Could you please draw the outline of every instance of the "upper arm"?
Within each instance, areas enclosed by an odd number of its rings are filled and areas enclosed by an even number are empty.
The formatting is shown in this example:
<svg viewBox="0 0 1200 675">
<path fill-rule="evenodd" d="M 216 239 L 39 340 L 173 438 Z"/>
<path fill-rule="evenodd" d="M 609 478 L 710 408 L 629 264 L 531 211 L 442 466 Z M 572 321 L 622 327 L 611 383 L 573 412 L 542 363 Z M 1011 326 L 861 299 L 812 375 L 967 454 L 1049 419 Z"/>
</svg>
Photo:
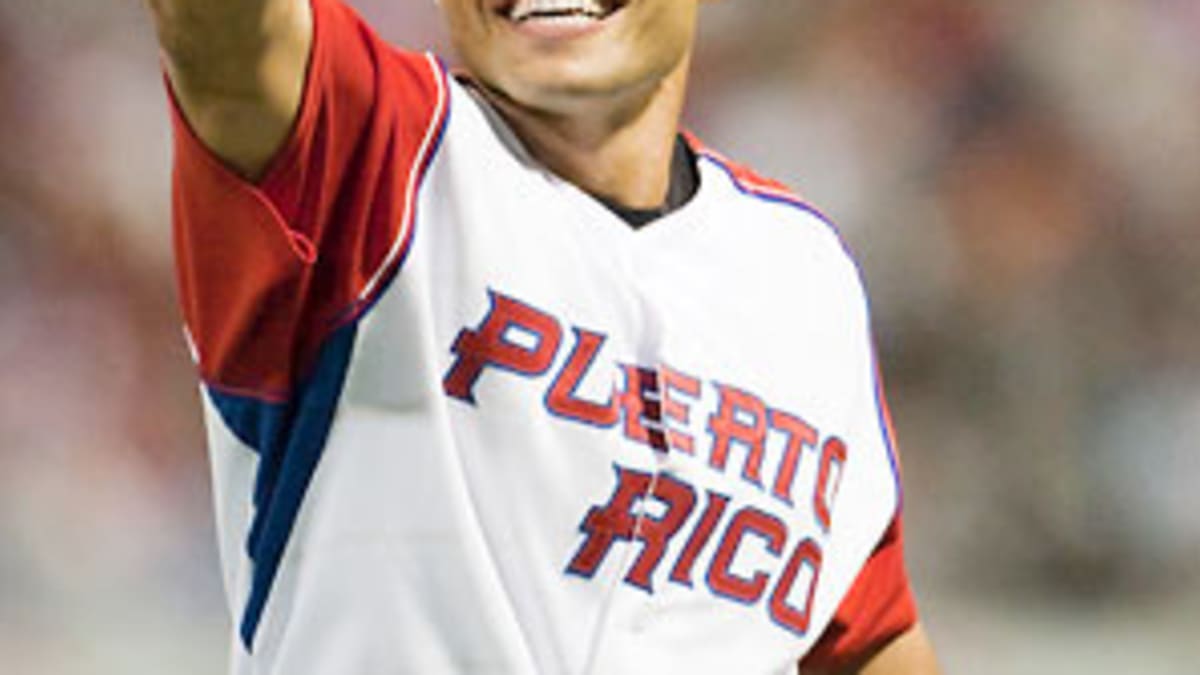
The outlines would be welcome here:
<svg viewBox="0 0 1200 675">
<path fill-rule="evenodd" d="M 312 0 L 312 44 L 295 117 L 261 175 L 250 181 L 213 152 L 176 95 L 171 115 L 174 129 L 173 215 L 180 300 L 202 379 L 216 387 L 273 400 L 284 398 L 309 371 L 333 329 L 356 317 L 385 284 L 374 283 L 398 272 L 413 237 L 416 190 L 448 116 L 448 92 L 443 70 L 431 57 L 395 49 L 379 38 L 351 8 L 338 0 Z"/>
<path fill-rule="evenodd" d="M 289 133 L 300 107 L 313 36 L 312 9 L 308 0 L 147 0 L 155 19 L 167 73 L 180 108 L 198 137 L 215 154 L 245 177 L 258 178 Z"/>
<path fill-rule="evenodd" d="M 902 634 L 897 636 L 879 647 L 872 653 L 864 657 L 866 661 L 834 670 L 814 670 L 802 668 L 802 675 L 940 675 L 940 671 L 932 645 L 922 625 L 918 623 Z"/>
<path fill-rule="evenodd" d="M 918 623 L 905 633 L 897 637 L 885 645 L 864 664 L 858 672 L 862 675 L 940 675 L 940 670 L 931 643 L 921 624 Z"/>
<path fill-rule="evenodd" d="M 851 587 L 842 599 L 834 616 L 817 642 L 805 656 L 801 664 L 803 673 L 834 673 L 851 672 L 899 636 L 904 634 L 917 624 L 917 611 L 904 560 L 903 518 L 898 512 L 869 558 L 859 571 Z"/>
</svg>

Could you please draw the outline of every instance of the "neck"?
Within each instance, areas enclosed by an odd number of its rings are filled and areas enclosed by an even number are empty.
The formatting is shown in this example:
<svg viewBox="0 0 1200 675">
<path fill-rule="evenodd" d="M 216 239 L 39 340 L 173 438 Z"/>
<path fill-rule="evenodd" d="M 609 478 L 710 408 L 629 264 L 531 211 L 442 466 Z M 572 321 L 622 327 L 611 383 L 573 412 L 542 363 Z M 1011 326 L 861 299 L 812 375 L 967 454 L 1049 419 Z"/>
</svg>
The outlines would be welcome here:
<svg viewBox="0 0 1200 675">
<path fill-rule="evenodd" d="M 669 188 L 672 155 L 683 104 L 689 59 L 684 58 L 669 75 L 646 90 L 622 95 L 610 100 L 591 99 L 568 108 L 566 112 L 541 110 L 522 105 L 494 91 L 486 91 L 487 95 L 532 154 L 553 172 L 587 192 L 611 203 L 634 209 L 657 208 L 664 203 Z"/>
</svg>

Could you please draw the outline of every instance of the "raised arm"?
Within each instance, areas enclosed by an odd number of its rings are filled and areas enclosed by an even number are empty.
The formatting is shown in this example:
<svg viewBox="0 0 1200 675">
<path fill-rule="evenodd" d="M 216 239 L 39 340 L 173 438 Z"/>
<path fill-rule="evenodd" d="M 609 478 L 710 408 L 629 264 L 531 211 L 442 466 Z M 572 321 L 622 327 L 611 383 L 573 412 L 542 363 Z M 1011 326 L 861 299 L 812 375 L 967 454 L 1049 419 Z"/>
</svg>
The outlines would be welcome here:
<svg viewBox="0 0 1200 675">
<path fill-rule="evenodd" d="M 291 128 L 300 107 L 307 64 L 312 43 L 313 23 L 309 0 L 146 0 L 155 20 L 167 70 L 177 101 L 191 126 L 207 147 L 243 176 L 251 179 L 259 177 Z"/>
</svg>

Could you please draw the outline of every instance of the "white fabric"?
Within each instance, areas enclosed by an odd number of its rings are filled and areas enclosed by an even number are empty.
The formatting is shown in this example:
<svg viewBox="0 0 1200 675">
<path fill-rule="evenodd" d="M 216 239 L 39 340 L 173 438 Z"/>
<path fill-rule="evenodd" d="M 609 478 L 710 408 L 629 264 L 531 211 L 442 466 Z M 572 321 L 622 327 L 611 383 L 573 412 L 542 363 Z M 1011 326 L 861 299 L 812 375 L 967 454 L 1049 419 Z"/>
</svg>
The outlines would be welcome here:
<svg viewBox="0 0 1200 675">
<path fill-rule="evenodd" d="M 362 323 L 334 428 L 306 498 L 256 636 L 254 654 L 235 648 L 237 675 L 384 674 L 704 675 L 788 673 L 820 634 L 898 507 L 896 482 L 877 409 L 867 311 L 858 274 L 832 229 L 807 210 L 745 194 L 714 158 L 700 159 L 701 189 L 688 205 L 641 230 L 633 231 L 599 203 L 528 160 L 500 123 L 460 84 L 453 83 L 446 136 L 420 189 L 414 247 L 402 271 Z M 545 393 L 574 345 L 573 327 L 605 334 L 606 342 L 576 393 L 595 402 L 624 385 L 620 364 L 673 368 L 701 380 L 701 396 L 688 402 L 696 454 L 660 453 L 624 437 L 621 425 L 602 429 L 550 414 Z M 803 449 L 791 507 L 770 494 L 786 438 L 777 429 L 768 433 L 761 489 L 742 478 L 745 450 L 734 446 L 724 472 L 710 467 L 708 417 L 718 409 L 717 383 L 752 392 L 768 406 L 801 417 L 819 431 L 821 441 L 838 435 L 849 449 L 828 535 L 816 523 L 811 499 L 821 447 Z M 693 486 L 697 503 L 653 573 L 653 594 L 622 581 L 643 544 L 617 540 L 592 579 L 565 572 L 587 535 L 579 527 L 591 508 L 605 505 L 614 492 L 618 467 L 666 473 Z M 549 372 L 534 377 L 487 366 L 474 386 L 475 405 L 445 395 L 442 379 L 456 362 L 451 347 L 461 330 L 478 328 L 489 310 L 489 289 L 555 316 L 564 338 Z M 245 552 L 254 458 L 209 411 L 221 547 L 235 616 L 244 604 L 250 568 Z M 767 555 L 762 537 L 745 536 L 730 569 L 744 577 L 761 569 L 771 578 L 763 597 L 748 605 L 715 595 L 705 577 L 722 534 L 736 511 L 752 506 L 787 523 L 787 542 L 780 557 Z M 808 536 L 820 545 L 824 558 L 809 627 L 803 637 L 773 622 L 768 606 L 772 588 L 794 547 Z M 695 562 L 691 588 L 666 579 L 701 515 L 709 489 L 729 497 L 729 507 Z M 664 506 L 648 498 L 644 507 L 653 517 Z"/>
</svg>

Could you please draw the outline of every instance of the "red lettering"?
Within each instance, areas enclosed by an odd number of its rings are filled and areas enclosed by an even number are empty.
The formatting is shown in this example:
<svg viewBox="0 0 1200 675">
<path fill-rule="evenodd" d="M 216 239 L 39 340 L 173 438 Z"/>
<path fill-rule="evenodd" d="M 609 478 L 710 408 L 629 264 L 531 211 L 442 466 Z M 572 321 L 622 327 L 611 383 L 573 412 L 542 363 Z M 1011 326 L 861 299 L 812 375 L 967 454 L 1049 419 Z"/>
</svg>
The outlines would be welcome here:
<svg viewBox="0 0 1200 675">
<path fill-rule="evenodd" d="M 690 424 L 690 410 L 689 406 L 673 397 L 672 393 L 679 393 L 695 399 L 701 395 L 701 385 L 698 379 L 678 372 L 664 365 L 660 369 L 661 385 L 662 383 L 661 401 L 664 420 L 670 420 L 685 428 Z M 694 442 L 690 434 L 667 427 L 666 434 L 669 447 L 690 454 L 694 454 Z"/>
<path fill-rule="evenodd" d="M 541 375 L 549 369 L 559 348 L 562 331 L 556 319 L 552 316 L 494 291 L 489 291 L 491 306 L 485 319 L 476 330 L 464 329 L 459 333 L 450 351 L 459 356 L 443 380 L 443 389 L 450 396 L 474 404 L 474 387 L 486 367 L 491 366 L 530 376 Z M 510 339 L 511 330 L 523 331 L 533 337 L 535 344 L 530 348 Z"/>
<path fill-rule="evenodd" d="M 812 605 L 822 562 L 822 551 L 813 539 L 805 539 L 797 547 L 781 575 L 771 596 L 769 604 L 770 614 L 775 621 L 786 628 L 802 636 L 808 632 Z M 805 594 L 805 604 L 801 610 L 788 603 L 800 571 L 805 568 L 812 569 Z"/>
<path fill-rule="evenodd" d="M 625 387 L 620 397 L 624 420 L 624 434 L 631 440 L 642 443 L 656 449 L 663 450 L 667 448 L 666 440 L 661 424 L 661 407 L 656 371 L 633 365 L 623 365 Z"/>
<path fill-rule="evenodd" d="M 576 343 L 567 361 L 554 380 L 546 396 L 546 406 L 554 413 L 565 418 L 602 427 L 612 426 L 617 422 L 620 412 L 611 393 L 608 401 L 602 404 L 589 401 L 576 397 L 575 390 L 590 368 L 605 339 L 601 334 L 575 328 Z"/>
<path fill-rule="evenodd" d="M 690 586 L 692 585 L 692 571 L 697 557 L 711 537 L 729 502 L 729 497 L 710 491 L 708 495 L 708 502 L 699 522 L 694 529 L 671 572 L 670 579 L 675 582 Z"/>
<path fill-rule="evenodd" d="M 644 543 L 641 552 L 625 577 L 626 581 L 647 591 L 652 591 L 652 575 L 663 558 L 670 540 L 678 532 L 693 510 L 696 498 L 691 486 L 665 474 L 659 474 L 653 482 L 653 496 L 668 506 L 666 512 L 659 518 L 642 517 L 639 521 L 635 536 Z"/>
<path fill-rule="evenodd" d="M 708 572 L 708 583 L 717 594 L 748 604 L 756 602 L 762 595 L 769 581 L 769 574 L 763 571 L 756 571 L 751 578 L 737 576 L 730 567 L 745 536 L 752 533 L 767 541 L 767 550 L 776 557 L 781 553 L 787 537 L 786 526 L 778 518 L 749 507 L 738 512 L 730 524 L 713 559 Z"/>
<path fill-rule="evenodd" d="M 695 505 L 695 494 L 689 485 L 665 474 L 655 476 L 618 467 L 618 486 L 607 505 L 591 508 L 580 527 L 588 536 L 568 566 L 568 572 L 588 577 L 592 576 L 603 562 L 615 542 L 637 539 L 643 543 L 642 550 L 625 576 L 625 581 L 647 591 L 652 591 L 652 575 L 661 561 L 672 538 L 688 518 Z M 651 496 L 666 506 L 666 512 L 658 518 L 635 514 L 635 510 L 647 496 Z"/>
<path fill-rule="evenodd" d="M 593 576 L 616 540 L 627 541 L 633 536 L 636 520 L 632 512 L 635 504 L 646 494 L 650 486 L 650 475 L 617 467 L 618 479 L 616 490 L 606 505 L 591 508 L 579 528 L 588 535 L 568 566 L 568 572 L 587 577 Z"/>
<path fill-rule="evenodd" d="M 809 631 L 814 601 L 823 562 L 823 552 L 817 540 L 808 537 L 797 544 L 781 568 L 777 567 L 788 544 L 789 532 L 786 522 L 774 515 L 749 506 L 737 511 L 727 525 L 707 569 L 706 582 L 715 595 L 753 606 L 767 596 L 766 612 L 780 627 L 803 637 Z M 666 474 L 654 474 L 617 467 L 617 485 L 607 504 L 592 507 L 579 526 L 586 537 L 567 567 L 569 573 L 592 578 L 617 543 L 637 540 L 642 546 L 623 577 L 625 582 L 653 593 L 653 578 L 671 543 L 696 509 L 695 490 L 685 481 Z M 709 490 L 705 508 L 699 516 L 670 573 L 669 580 L 691 587 L 694 564 L 716 532 L 732 498 Z M 833 458 L 844 444 L 833 439 L 825 444 Z M 762 548 L 754 552 L 745 547 L 750 538 L 758 539 Z"/>
<path fill-rule="evenodd" d="M 773 488 L 773 494 L 788 504 L 792 504 L 792 490 L 803 448 L 808 447 L 815 447 L 819 439 L 816 430 L 800 418 L 779 410 L 771 410 L 770 415 L 770 423 L 773 428 L 778 429 L 787 434 L 787 440 Z"/>
<path fill-rule="evenodd" d="M 832 504 L 841 481 L 841 471 L 847 458 L 847 448 L 844 442 L 836 437 L 831 437 L 823 445 L 818 477 L 813 497 L 813 507 L 818 521 L 824 530 L 828 531 L 831 525 Z"/>
<path fill-rule="evenodd" d="M 718 384 L 719 408 L 709 419 L 709 428 L 714 440 L 709 463 L 714 469 L 725 471 L 730 450 L 735 443 L 745 447 L 748 453 L 742 472 L 742 477 L 761 488 L 762 482 L 761 476 L 764 447 L 767 430 L 766 410 L 764 404 L 756 396 L 733 387 Z"/>
</svg>

